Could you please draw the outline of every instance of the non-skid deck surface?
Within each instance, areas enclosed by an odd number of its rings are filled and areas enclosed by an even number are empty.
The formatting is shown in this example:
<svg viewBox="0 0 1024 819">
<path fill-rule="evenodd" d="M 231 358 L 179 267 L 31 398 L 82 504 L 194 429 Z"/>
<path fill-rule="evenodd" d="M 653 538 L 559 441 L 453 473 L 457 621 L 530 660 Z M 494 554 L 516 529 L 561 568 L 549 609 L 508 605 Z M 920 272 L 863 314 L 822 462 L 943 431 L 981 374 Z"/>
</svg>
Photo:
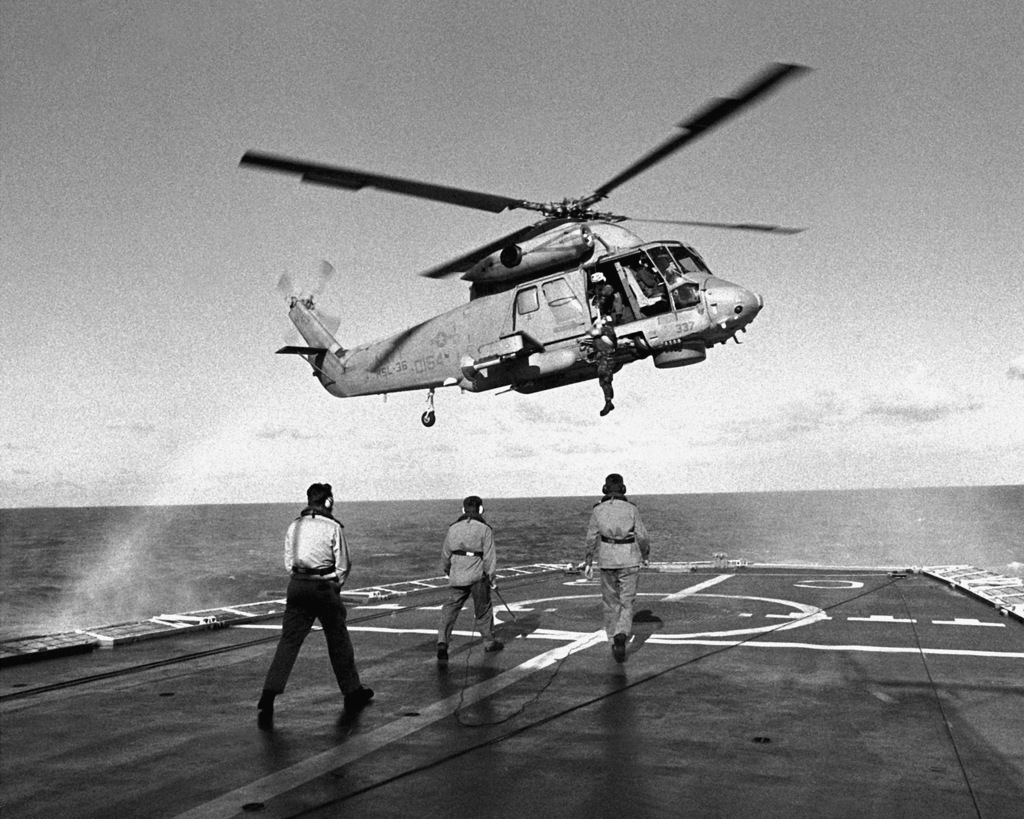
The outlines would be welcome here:
<svg viewBox="0 0 1024 819">
<path fill-rule="evenodd" d="M 212 630 L 196 630 L 101 651 L 8 666 L 0 672 L 1 801 L 4 817 L 322 816 L 401 817 L 448 816 L 789 816 L 1016 817 L 1024 798 L 1024 624 L 932 576 L 865 570 L 730 568 L 689 572 L 645 571 L 626 663 L 614 662 L 601 627 L 600 585 L 550 569 L 503 579 L 495 605 L 506 650 L 487 655 L 464 610 L 444 668 L 435 659 L 436 627 L 444 589 L 430 587 L 350 605 L 350 626 L 361 676 L 378 694 L 361 714 L 344 713 L 319 633 L 307 639 L 269 732 L 257 729 L 255 705 L 281 624 L 275 617 Z"/>
</svg>

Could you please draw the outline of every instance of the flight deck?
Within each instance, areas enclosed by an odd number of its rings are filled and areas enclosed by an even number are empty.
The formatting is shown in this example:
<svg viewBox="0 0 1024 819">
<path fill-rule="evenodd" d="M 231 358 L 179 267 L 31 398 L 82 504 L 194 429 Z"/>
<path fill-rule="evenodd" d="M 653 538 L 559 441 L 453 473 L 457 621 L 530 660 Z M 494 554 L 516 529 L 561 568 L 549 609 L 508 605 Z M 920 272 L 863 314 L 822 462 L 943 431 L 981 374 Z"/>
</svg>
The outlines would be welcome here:
<svg viewBox="0 0 1024 819">
<path fill-rule="evenodd" d="M 280 631 L 281 600 L 168 617 L 158 639 L 121 625 L 118 641 L 6 659 L 0 673 L 0 803 L 5 817 L 470 816 L 784 816 L 1019 817 L 1024 800 L 1024 628 L 1015 585 L 962 566 L 930 570 L 762 566 L 733 561 L 714 565 L 662 564 L 643 571 L 625 663 L 615 663 L 603 631 L 599 580 L 549 565 L 502 570 L 494 604 L 504 651 L 486 654 L 468 609 L 460 615 L 446 665 L 435 656 L 443 577 L 345 593 L 359 673 L 377 696 L 362 712 L 345 713 L 319 633 L 308 636 L 270 730 L 257 728 L 255 704 Z"/>
</svg>

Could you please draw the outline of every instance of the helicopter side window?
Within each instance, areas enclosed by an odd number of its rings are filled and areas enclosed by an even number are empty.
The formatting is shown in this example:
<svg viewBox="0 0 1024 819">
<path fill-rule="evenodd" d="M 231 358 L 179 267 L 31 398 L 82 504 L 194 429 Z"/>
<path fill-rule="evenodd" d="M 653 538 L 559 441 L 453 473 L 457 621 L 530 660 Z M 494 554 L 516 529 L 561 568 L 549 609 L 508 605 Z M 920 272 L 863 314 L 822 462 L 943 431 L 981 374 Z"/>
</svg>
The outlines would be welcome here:
<svg viewBox="0 0 1024 819">
<path fill-rule="evenodd" d="M 537 311 L 539 307 L 538 293 L 536 287 L 530 287 L 518 292 L 516 299 L 516 310 L 519 315 L 525 315 Z"/>
<path fill-rule="evenodd" d="M 560 278 L 544 283 L 542 287 L 545 298 L 557 322 L 569 322 L 579 320 L 583 313 L 582 305 L 564 278 Z"/>
</svg>

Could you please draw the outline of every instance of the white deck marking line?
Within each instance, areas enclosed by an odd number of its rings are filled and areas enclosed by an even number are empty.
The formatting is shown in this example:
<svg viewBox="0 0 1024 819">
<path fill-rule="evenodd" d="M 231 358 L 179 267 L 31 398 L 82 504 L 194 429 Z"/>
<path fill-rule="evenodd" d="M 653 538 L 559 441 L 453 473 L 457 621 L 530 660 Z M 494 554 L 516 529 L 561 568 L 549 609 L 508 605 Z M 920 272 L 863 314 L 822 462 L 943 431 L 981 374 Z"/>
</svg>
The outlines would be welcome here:
<svg viewBox="0 0 1024 819">
<path fill-rule="evenodd" d="M 853 616 L 847 617 L 847 621 L 871 622 L 886 623 L 916 623 L 917 619 L 896 618 L 890 615 L 872 615 L 868 617 L 857 617 Z"/>
<path fill-rule="evenodd" d="M 539 628 L 522 636 L 527 639 L 540 639 L 561 640 L 567 642 L 576 641 L 591 633 Z M 410 634 L 437 635 L 437 628 L 402 628 L 380 627 L 358 627 L 349 627 L 349 631 L 384 633 L 397 635 Z M 471 638 L 479 636 L 478 632 L 455 630 L 452 635 Z"/>
<path fill-rule="evenodd" d="M 233 817 L 241 812 L 243 803 L 266 802 L 362 757 L 450 715 L 457 709 L 471 705 L 574 653 L 607 641 L 603 628 L 567 645 L 552 649 L 492 678 L 421 709 L 418 717 L 404 717 L 349 739 L 343 744 L 269 775 L 178 815 L 178 819 L 213 819 Z"/>
<path fill-rule="evenodd" d="M 591 633 L 587 632 L 568 631 L 538 628 L 534 631 L 522 636 L 528 639 L 534 639 L 557 640 L 565 642 L 576 641 Z M 429 635 L 436 636 L 437 628 L 401 628 L 349 626 L 348 631 L 353 632 L 357 631 L 398 635 Z M 232 628 L 257 630 L 272 630 L 281 631 L 281 624 L 240 623 L 231 625 Z M 478 637 L 478 633 L 474 631 L 454 630 L 453 636 L 470 638 Z M 320 630 L 320 626 L 314 626 L 314 630 Z"/>
<path fill-rule="evenodd" d="M 713 637 L 726 637 L 779 631 L 800 628 L 822 621 L 827 621 L 831 619 L 824 611 L 814 606 L 792 601 L 769 598 L 696 592 L 696 589 L 704 587 L 708 584 L 700 584 L 688 590 L 693 596 L 766 602 L 790 607 L 798 611 L 803 612 L 804 616 L 781 625 L 769 625 L 744 629 L 704 631 L 680 634 L 661 635 L 662 642 L 667 636 L 679 639 Z M 586 595 L 561 596 L 521 601 L 520 605 L 538 606 L 545 603 L 595 598 L 600 600 L 600 594 L 588 594 Z M 646 592 L 638 592 L 637 597 L 651 597 L 664 601 L 668 599 L 660 593 Z M 733 575 L 726 575 L 708 582 L 717 583 Z M 500 612 L 496 612 L 496 617 L 500 616 Z"/>
<path fill-rule="evenodd" d="M 696 593 L 706 588 L 713 586 L 735 576 L 731 574 L 726 574 L 715 577 L 708 580 L 662 598 L 664 602 L 674 602 Z"/>
<path fill-rule="evenodd" d="M 983 622 L 974 618 L 956 618 L 952 620 L 932 620 L 933 624 L 947 625 L 970 626 L 995 627 L 1005 628 L 1005 623 L 987 622 Z"/>
<path fill-rule="evenodd" d="M 886 654 L 915 654 L 984 657 L 1024 660 L 1024 652 L 1009 652 L 888 646 L 842 645 L 813 644 L 782 642 L 772 642 L 755 639 L 744 641 L 705 640 L 693 639 L 669 639 L 653 636 L 647 640 L 647 644 L 678 645 L 691 645 L 776 648 L 792 648 L 825 651 L 881 653 Z"/>
</svg>

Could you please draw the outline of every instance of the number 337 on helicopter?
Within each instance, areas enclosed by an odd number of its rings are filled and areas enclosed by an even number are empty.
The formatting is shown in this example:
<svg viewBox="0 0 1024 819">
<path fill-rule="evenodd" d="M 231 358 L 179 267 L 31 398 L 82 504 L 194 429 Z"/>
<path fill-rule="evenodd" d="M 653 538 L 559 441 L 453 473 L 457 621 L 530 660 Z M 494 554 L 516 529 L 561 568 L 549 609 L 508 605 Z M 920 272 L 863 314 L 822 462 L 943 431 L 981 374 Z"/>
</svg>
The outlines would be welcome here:
<svg viewBox="0 0 1024 819">
<path fill-rule="evenodd" d="M 434 390 L 448 385 L 477 393 L 503 387 L 529 394 L 598 377 L 597 352 L 611 357 L 613 369 L 650 356 L 656 368 L 674 368 L 702 362 L 711 348 L 743 332 L 764 305 L 761 296 L 714 275 L 694 248 L 676 241 L 645 242 L 620 223 L 632 221 L 788 234 L 799 230 L 757 223 L 727 223 L 634 218 L 594 210 L 595 205 L 621 186 L 806 69 L 798 64 L 772 64 L 730 98 L 716 99 L 678 125 L 678 132 L 587 196 L 544 203 L 249 151 L 240 159 L 242 165 L 300 176 L 301 181 L 353 191 L 371 188 L 492 212 L 519 209 L 540 212 L 542 219 L 420 274 L 433 279 L 459 274 L 471 284 L 468 303 L 381 340 L 346 349 L 334 338 L 338 323 L 317 310 L 313 296 L 289 295 L 289 317 L 307 344 L 277 350 L 304 358 L 325 390 L 337 398 L 426 389 L 428 406 L 420 421 L 428 427 L 435 423 Z"/>
</svg>

